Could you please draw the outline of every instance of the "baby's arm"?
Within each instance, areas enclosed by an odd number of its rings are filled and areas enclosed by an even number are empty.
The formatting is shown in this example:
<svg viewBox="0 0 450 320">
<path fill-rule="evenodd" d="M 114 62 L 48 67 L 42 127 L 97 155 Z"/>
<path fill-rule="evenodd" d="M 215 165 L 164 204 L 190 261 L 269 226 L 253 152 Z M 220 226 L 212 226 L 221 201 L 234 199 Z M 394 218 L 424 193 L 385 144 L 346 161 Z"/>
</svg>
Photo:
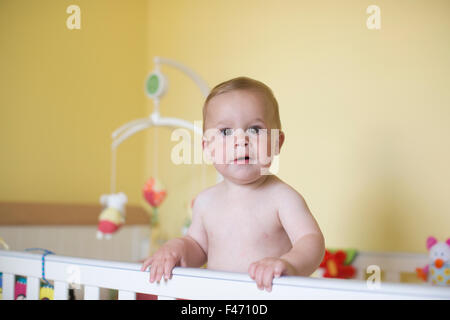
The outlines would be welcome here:
<svg viewBox="0 0 450 320">
<path fill-rule="evenodd" d="M 207 240 L 206 233 L 203 227 L 202 218 L 197 206 L 198 202 L 196 197 L 192 210 L 193 214 L 191 225 L 186 236 L 170 240 L 165 244 L 151 257 L 144 261 L 141 271 L 145 271 L 151 264 L 150 273 L 150 283 L 155 281 L 159 282 L 164 275 L 165 280 L 172 278 L 172 270 L 175 266 L 190 267 L 200 267 L 206 262 L 207 244 Z"/>
<path fill-rule="evenodd" d="M 280 191 L 278 215 L 282 225 L 286 231 L 292 243 L 292 249 L 281 257 L 269 257 L 256 262 L 250 265 L 249 270 L 249 274 L 256 282 L 260 289 L 266 288 L 270 292 L 273 278 L 283 275 L 289 275 L 308 276 L 314 272 L 320 264 L 323 258 L 325 249 L 324 239 L 319 227 L 312 215 L 303 197 L 294 190 L 286 186 Z"/>
</svg>

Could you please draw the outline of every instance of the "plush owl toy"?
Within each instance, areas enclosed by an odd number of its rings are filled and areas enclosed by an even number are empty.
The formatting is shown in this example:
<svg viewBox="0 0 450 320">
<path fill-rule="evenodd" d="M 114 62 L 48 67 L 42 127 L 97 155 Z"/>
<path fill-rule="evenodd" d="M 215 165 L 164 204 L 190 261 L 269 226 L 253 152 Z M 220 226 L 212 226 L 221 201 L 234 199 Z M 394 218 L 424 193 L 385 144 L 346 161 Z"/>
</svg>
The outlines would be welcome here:
<svg viewBox="0 0 450 320">
<path fill-rule="evenodd" d="M 99 217 L 99 221 L 97 233 L 97 239 L 111 239 L 113 233 L 117 231 L 125 222 L 125 205 L 127 202 L 127 197 L 124 193 L 120 192 L 121 193 L 114 194 L 102 195 L 100 199 L 100 203 L 104 206 L 104 208 Z"/>
<path fill-rule="evenodd" d="M 426 245 L 429 252 L 429 264 L 423 268 L 418 268 L 416 269 L 418 277 L 424 280 L 429 282 L 434 285 L 446 286 L 450 286 L 450 238 L 445 241 L 447 242 L 439 242 L 436 238 L 432 237 L 428 237 Z"/>
</svg>

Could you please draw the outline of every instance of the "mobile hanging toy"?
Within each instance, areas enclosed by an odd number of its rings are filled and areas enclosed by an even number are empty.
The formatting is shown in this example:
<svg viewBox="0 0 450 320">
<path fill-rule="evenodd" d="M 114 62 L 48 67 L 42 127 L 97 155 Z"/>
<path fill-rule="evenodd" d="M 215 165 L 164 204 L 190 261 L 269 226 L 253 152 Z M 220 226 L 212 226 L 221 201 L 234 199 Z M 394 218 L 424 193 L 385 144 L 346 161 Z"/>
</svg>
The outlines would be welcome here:
<svg viewBox="0 0 450 320">
<path fill-rule="evenodd" d="M 165 198 L 167 194 L 167 192 L 164 188 L 161 182 L 155 178 L 151 177 L 145 184 L 142 190 L 143 196 L 147 202 L 152 208 L 151 225 L 155 225 L 159 222 L 158 217 L 158 208 Z"/>
<path fill-rule="evenodd" d="M 189 77 L 199 88 L 205 99 L 208 95 L 210 90 L 207 84 L 194 71 L 182 64 L 173 60 L 159 57 L 154 57 L 155 68 L 147 77 L 145 83 L 145 92 L 148 97 L 153 100 L 154 106 L 154 110 L 147 118 L 137 119 L 124 124 L 112 133 L 111 156 L 111 183 L 110 194 L 105 194 L 100 197 L 100 202 L 104 207 L 99 217 L 97 237 L 100 239 L 110 239 L 115 232 L 125 223 L 125 206 L 127 202 L 127 196 L 122 192 L 116 193 L 116 154 L 118 146 L 127 139 L 138 132 L 153 127 L 161 127 L 184 128 L 194 132 L 196 134 L 202 135 L 202 128 L 201 128 L 186 120 L 172 117 L 161 117 L 159 111 L 159 104 L 160 100 L 168 90 L 169 83 L 166 76 L 161 72 L 160 68 L 162 64 L 168 65 L 177 69 Z M 142 190 L 144 199 L 149 203 L 152 208 L 152 212 L 151 216 L 153 223 L 158 221 L 158 208 L 167 195 L 166 191 L 157 177 L 157 170 L 155 170 L 154 177 L 150 178 L 144 186 Z M 156 146 L 157 140 L 155 137 L 154 154 L 154 160 L 156 164 L 157 154 Z M 219 181 L 222 176 L 218 176 Z"/>
<path fill-rule="evenodd" d="M 104 206 L 104 208 L 99 217 L 99 221 L 98 225 L 97 236 L 98 239 L 110 239 L 115 232 L 124 224 L 125 220 L 125 205 L 127 201 L 127 196 L 121 192 L 116 194 L 102 195 L 100 199 L 100 203 Z"/>
</svg>

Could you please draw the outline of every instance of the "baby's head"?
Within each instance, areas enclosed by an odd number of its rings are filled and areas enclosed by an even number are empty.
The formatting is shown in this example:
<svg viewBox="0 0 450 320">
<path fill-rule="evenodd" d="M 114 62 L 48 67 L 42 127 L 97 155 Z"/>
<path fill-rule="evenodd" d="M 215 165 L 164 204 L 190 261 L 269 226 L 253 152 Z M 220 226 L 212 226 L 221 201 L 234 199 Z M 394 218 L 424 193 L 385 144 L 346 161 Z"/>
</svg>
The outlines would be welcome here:
<svg viewBox="0 0 450 320">
<path fill-rule="evenodd" d="M 207 150 L 217 170 L 225 177 L 240 183 L 249 183 L 260 177 L 261 174 L 269 174 L 268 170 L 274 155 L 278 154 L 280 148 L 284 141 L 284 135 L 281 129 L 281 123 L 279 113 L 278 103 L 269 87 L 260 81 L 245 77 L 238 77 L 222 83 L 213 88 L 205 101 L 203 109 L 203 148 Z M 247 161 L 244 157 L 248 157 Z"/>
<path fill-rule="evenodd" d="M 215 97 L 230 92 L 237 91 L 251 93 L 260 97 L 266 108 L 265 111 L 271 113 L 268 118 L 270 122 L 271 128 L 277 129 L 281 130 L 281 122 L 280 120 L 278 103 L 272 91 L 268 86 L 261 82 L 247 77 L 237 77 L 219 84 L 212 89 L 205 101 L 203 108 L 203 130 L 205 133 L 206 127 L 208 106 L 210 101 Z"/>
</svg>

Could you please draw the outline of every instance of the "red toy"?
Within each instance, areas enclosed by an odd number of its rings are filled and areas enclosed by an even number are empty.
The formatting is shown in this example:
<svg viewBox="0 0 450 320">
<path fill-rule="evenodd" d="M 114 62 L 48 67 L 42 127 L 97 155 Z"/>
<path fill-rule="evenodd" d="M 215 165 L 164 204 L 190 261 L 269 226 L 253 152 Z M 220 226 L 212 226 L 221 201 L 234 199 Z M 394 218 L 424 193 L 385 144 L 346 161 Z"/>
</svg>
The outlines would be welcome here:
<svg viewBox="0 0 450 320">
<path fill-rule="evenodd" d="M 352 278 L 355 274 L 355 268 L 350 265 L 344 265 L 347 258 L 347 254 L 343 251 L 339 250 L 334 253 L 329 252 L 331 251 L 326 250 L 324 258 L 321 264 L 320 263 L 320 268 L 324 268 L 325 272 L 324 271 L 323 277 L 330 278 L 336 278 L 347 279 Z"/>
<path fill-rule="evenodd" d="M 163 201 L 167 195 L 167 191 L 158 179 L 152 177 L 147 180 L 142 190 L 143 196 L 149 205 L 152 207 L 153 211 L 151 215 L 151 223 L 154 227 L 158 222 L 158 208 Z"/>
</svg>

